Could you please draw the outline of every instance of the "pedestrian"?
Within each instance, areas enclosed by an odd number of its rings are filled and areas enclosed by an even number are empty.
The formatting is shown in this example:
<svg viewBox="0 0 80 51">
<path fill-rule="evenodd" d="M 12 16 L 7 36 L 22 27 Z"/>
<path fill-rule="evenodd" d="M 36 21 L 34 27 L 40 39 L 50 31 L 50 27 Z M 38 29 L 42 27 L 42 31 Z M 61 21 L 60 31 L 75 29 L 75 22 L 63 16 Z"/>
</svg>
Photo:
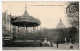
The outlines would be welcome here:
<svg viewBox="0 0 80 51">
<path fill-rule="evenodd" d="M 42 42 L 40 42 L 40 47 L 42 47 Z"/>
<path fill-rule="evenodd" d="M 51 47 L 53 47 L 53 41 L 51 39 Z"/>
<path fill-rule="evenodd" d="M 58 47 L 58 39 L 56 43 L 57 45 L 57 49 Z"/>
<path fill-rule="evenodd" d="M 50 42 L 48 40 L 47 44 L 48 42 L 48 46 L 51 46 Z"/>
</svg>

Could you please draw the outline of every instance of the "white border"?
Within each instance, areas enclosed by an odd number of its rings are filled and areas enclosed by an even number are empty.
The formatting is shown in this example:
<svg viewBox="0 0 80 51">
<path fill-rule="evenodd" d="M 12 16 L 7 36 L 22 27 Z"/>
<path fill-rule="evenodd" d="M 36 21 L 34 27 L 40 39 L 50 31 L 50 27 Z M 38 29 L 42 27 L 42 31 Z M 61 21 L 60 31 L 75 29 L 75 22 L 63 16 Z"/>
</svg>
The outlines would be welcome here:
<svg viewBox="0 0 80 51">
<path fill-rule="evenodd" d="M 79 1 L 80 2 L 80 0 L 0 0 L 0 51 L 2 51 L 2 1 Z M 79 50 L 68 50 L 69 51 L 79 51 L 80 50 L 80 47 L 79 48 Z M 51 51 L 53 50 L 43 50 L 44 51 Z M 63 51 L 65 50 L 59 50 L 59 51 Z M 79 36 L 79 41 L 80 39 L 80 35 Z M 80 41 L 79 42 L 79 46 L 80 46 Z M 33 51 L 35 50 L 30 50 L 29 50 L 30 51 Z M 28 50 L 23 50 L 26 51 L 29 51 Z M 42 50 L 38 50 L 39 51 L 43 51 Z M 54 50 L 54 51 L 58 51 L 58 50 Z M 20 50 L 20 51 L 24 51 L 22 50 Z M 65 51 L 68 51 L 66 49 Z M 10 50 L 5 50 L 8 51 Z M 78 4 L 80 5 L 80 3 Z M 80 19 L 80 17 L 78 18 Z M 80 20 L 79 21 L 80 24 Z M 80 27 L 78 28 L 80 29 Z M 79 31 L 80 34 L 80 30 Z M 3 51 L 5 51 L 4 49 Z M 11 49 L 10 51 L 12 51 Z M 13 51 L 15 51 L 14 49 Z M 18 49 L 17 51 L 19 51 Z M 34 51 L 37 51 L 37 50 L 36 50 Z M 80 9 L 79 8 L 79 10 L 80 10 Z M 80 15 L 79 14 L 79 16 L 80 16 Z"/>
<path fill-rule="evenodd" d="M 1 0 L 4 1 L 80 1 L 78 0 Z"/>
<path fill-rule="evenodd" d="M 2 51 L 2 2 L 0 2 L 0 50 Z"/>
</svg>

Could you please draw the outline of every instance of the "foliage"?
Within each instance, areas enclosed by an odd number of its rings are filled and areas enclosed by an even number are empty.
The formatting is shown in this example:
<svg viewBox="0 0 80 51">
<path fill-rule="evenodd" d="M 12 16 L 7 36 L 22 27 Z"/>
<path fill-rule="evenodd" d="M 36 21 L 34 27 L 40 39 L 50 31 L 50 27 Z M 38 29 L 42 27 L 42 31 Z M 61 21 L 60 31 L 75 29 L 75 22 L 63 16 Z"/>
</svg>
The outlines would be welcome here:
<svg viewBox="0 0 80 51">
<path fill-rule="evenodd" d="M 79 28 L 79 2 L 70 2 L 66 9 L 67 17 L 67 19 L 70 25 L 75 27 Z"/>
<path fill-rule="evenodd" d="M 70 2 L 66 9 L 67 16 L 67 20 L 70 26 L 72 27 L 69 31 L 69 38 L 71 38 L 74 43 L 75 41 L 79 42 L 79 2 Z"/>
</svg>

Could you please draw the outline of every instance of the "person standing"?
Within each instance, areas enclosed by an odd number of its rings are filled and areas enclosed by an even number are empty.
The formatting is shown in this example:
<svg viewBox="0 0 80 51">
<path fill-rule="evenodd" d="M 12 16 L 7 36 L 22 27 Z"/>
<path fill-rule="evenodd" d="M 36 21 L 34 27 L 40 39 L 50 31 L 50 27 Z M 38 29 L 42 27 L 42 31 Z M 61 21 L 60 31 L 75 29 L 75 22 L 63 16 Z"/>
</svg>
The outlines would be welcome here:
<svg viewBox="0 0 80 51">
<path fill-rule="evenodd" d="M 40 42 L 40 47 L 42 47 L 42 42 Z"/>
<path fill-rule="evenodd" d="M 53 47 L 53 40 L 51 40 L 51 47 Z"/>
<path fill-rule="evenodd" d="M 67 44 L 66 37 L 65 39 L 65 44 Z"/>
<path fill-rule="evenodd" d="M 58 49 L 58 39 L 56 42 L 57 46 Z"/>
</svg>

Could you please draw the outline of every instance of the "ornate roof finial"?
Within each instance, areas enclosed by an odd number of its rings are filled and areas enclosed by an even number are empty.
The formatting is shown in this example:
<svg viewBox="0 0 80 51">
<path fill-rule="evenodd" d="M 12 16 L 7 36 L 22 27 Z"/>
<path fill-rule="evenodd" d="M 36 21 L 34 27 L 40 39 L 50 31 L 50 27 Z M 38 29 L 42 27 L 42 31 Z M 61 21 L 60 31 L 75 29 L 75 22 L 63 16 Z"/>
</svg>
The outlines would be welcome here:
<svg viewBox="0 0 80 51">
<path fill-rule="evenodd" d="M 27 4 L 25 4 L 25 10 L 23 14 L 23 16 L 29 16 L 27 10 Z"/>
</svg>

